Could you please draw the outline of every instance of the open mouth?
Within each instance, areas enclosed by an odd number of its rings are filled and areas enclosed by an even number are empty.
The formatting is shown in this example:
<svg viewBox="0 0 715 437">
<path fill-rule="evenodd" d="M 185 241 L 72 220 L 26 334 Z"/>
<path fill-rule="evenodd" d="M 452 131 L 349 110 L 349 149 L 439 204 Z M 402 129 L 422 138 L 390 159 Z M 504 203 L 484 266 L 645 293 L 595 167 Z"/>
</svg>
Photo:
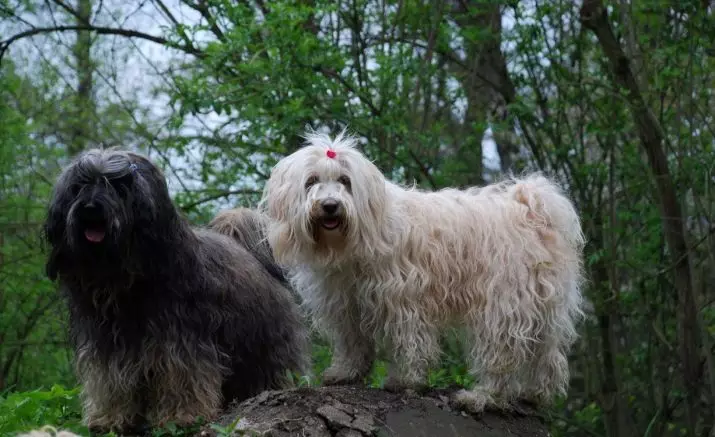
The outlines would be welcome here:
<svg viewBox="0 0 715 437">
<path fill-rule="evenodd" d="M 325 218 L 321 219 L 321 225 L 324 229 L 329 230 L 334 230 L 338 228 L 340 226 L 341 222 L 340 218 L 336 217 L 333 217 L 329 218 Z"/>
<path fill-rule="evenodd" d="M 89 228 L 85 229 L 84 234 L 86 239 L 90 242 L 95 243 L 99 243 L 103 241 L 105 237 L 106 232 L 102 226 L 102 228 L 98 227 Z"/>
<path fill-rule="evenodd" d="M 105 239 L 107 226 L 105 220 L 100 218 L 91 218 L 93 219 L 87 220 L 83 223 L 84 231 L 84 236 L 86 240 L 92 243 L 101 243 Z"/>
<path fill-rule="evenodd" d="M 84 236 L 87 241 L 91 243 L 100 243 L 105 239 L 107 226 L 105 215 L 101 207 L 90 203 L 91 204 L 85 206 L 80 212 L 80 218 Z"/>
</svg>

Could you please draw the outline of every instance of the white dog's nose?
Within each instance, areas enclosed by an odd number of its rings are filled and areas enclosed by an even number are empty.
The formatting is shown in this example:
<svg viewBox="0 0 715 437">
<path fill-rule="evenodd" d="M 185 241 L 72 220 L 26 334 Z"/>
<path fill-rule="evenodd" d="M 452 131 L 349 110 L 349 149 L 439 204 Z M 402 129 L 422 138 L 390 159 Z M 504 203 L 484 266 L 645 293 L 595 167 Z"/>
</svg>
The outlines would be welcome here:
<svg viewBox="0 0 715 437">
<path fill-rule="evenodd" d="M 339 206 L 339 202 L 335 199 L 329 198 L 330 199 L 326 199 L 321 202 L 321 206 L 323 210 L 326 214 L 335 214 L 337 211 Z"/>
</svg>

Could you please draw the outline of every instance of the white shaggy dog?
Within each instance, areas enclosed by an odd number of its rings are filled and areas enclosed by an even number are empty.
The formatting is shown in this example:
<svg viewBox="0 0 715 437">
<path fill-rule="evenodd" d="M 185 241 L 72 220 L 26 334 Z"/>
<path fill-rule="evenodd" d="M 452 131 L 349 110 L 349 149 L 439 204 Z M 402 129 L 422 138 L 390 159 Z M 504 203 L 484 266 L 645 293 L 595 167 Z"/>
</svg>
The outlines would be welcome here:
<svg viewBox="0 0 715 437">
<path fill-rule="evenodd" d="M 334 358 L 324 375 L 325 384 L 356 382 L 370 371 L 378 343 L 386 346 L 392 357 L 386 388 L 423 388 L 428 369 L 440 355 L 439 330 L 454 324 L 466 328 L 469 335 L 468 358 L 478 382 L 474 389 L 457 391 L 454 401 L 472 412 L 480 412 L 488 404 L 507 408 L 509 401 L 519 398 L 539 403 L 550 402 L 555 394 L 565 394 L 570 379 L 566 354 L 577 335 L 575 325 L 581 312 L 582 250 L 584 240 L 576 210 L 558 187 L 540 174 L 467 190 L 449 189 L 433 192 L 401 187 L 385 179 L 377 167 L 354 148 L 355 140 L 341 134 L 335 140 L 321 134 L 308 134 L 308 145 L 281 160 L 273 169 L 260 206 L 268 214 L 267 236 L 277 261 L 290 269 L 293 285 L 303 298 L 317 327 L 333 338 Z"/>
</svg>

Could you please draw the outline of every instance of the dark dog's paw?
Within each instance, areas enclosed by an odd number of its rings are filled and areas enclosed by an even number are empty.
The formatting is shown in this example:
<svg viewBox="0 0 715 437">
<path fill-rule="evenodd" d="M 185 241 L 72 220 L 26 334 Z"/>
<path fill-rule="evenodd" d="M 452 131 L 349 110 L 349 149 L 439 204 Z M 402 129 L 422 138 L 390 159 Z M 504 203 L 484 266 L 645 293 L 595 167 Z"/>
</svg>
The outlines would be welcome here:
<svg viewBox="0 0 715 437">
<path fill-rule="evenodd" d="M 137 422 L 135 423 L 118 426 L 114 426 L 110 428 L 101 426 L 91 426 L 88 428 L 90 437 L 101 437 L 106 435 L 111 432 L 123 437 L 148 437 L 151 433 L 151 428 L 149 424 L 145 422 Z"/>
<path fill-rule="evenodd" d="M 110 432 L 110 429 L 108 428 L 103 427 L 99 426 L 90 426 L 89 428 L 88 426 L 89 436 L 92 437 L 99 437 L 104 435 Z"/>
<path fill-rule="evenodd" d="M 151 435 L 151 428 L 149 424 L 145 422 L 137 423 L 126 426 L 122 435 L 131 436 L 138 436 L 145 437 Z"/>
</svg>

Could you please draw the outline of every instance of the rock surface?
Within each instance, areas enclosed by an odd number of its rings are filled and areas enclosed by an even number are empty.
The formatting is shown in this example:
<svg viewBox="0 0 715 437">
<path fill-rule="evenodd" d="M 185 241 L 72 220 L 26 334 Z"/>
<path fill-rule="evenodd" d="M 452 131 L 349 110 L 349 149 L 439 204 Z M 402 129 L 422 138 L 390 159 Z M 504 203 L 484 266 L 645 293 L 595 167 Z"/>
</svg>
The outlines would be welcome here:
<svg viewBox="0 0 715 437">
<path fill-rule="evenodd" d="M 432 391 L 421 396 L 411 393 L 392 393 L 387 391 L 356 386 L 332 386 L 265 392 L 234 407 L 217 422 L 221 426 L 232 426 L 235 431 L 233 435 L 282 437 L 369 437 L 549 437 L 547 428 L 534 410 L 522 405 L 517 413 L 486 412 L 478 416 L 469 415 L 450 406 L 447 391 Z M 206 437 L 215 436 L 216 432 L 207 428 L 200 434 Z"/>
</svg>

